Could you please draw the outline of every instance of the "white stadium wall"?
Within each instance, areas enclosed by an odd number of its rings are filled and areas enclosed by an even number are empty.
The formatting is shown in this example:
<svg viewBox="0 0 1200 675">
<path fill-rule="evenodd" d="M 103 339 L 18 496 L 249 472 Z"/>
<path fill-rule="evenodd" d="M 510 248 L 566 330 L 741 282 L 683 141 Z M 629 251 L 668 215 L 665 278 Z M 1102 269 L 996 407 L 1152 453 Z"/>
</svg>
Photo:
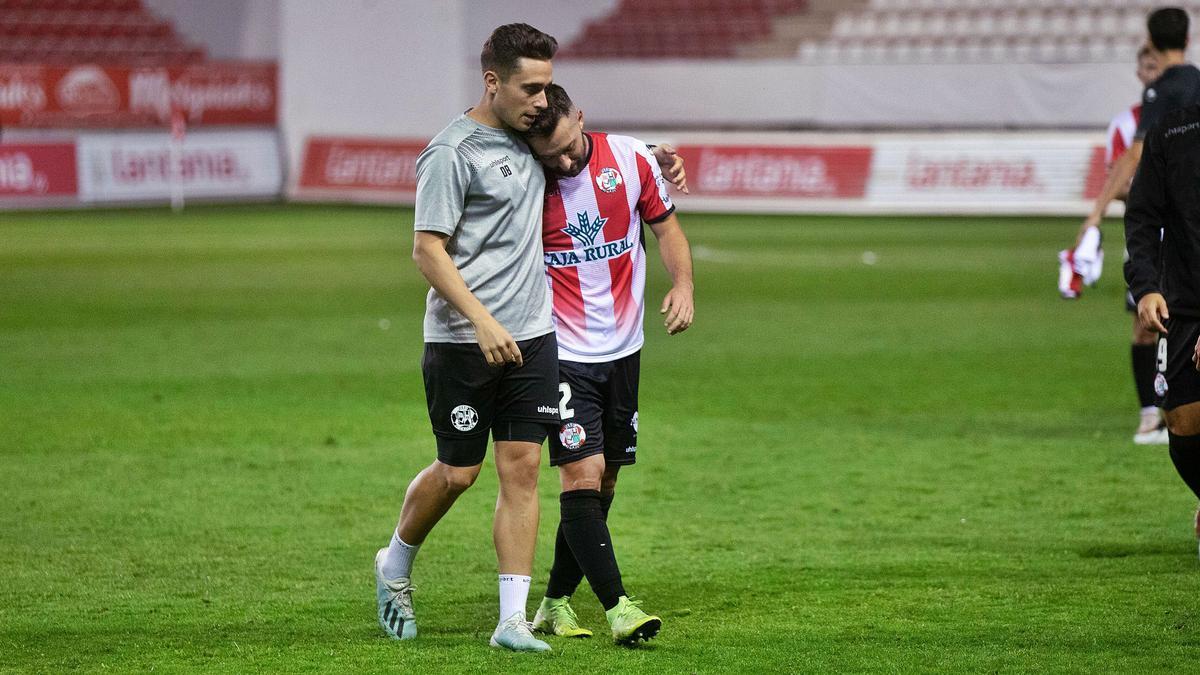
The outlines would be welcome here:
<svg viewBox="0 0 1200 675">
<path fill-rule="evenodd" d="M 430 2 L 415 0 L 342 0 L 333 3 L 308 0 L 280 0 L 281 123 L 289 147 L 290 166 L 295 167 L 303 140 L 313 134 L 336 134 L 366 136 L 431 135 L 471 104 L 467 83 L 476 81 L 477 75 L 464 67 L 461 55 L 469 51 L 465 43 L 465 3 L 453 0 Z"/>
<path fill-rule="evenodd" d="M 1004 128 L 1105 127 L 1114 114 L 1138 101 L 1141 90 L 1130 63 L 1034 64 L 809 65 L 790 60 L 693 62 L 685 61 L 565 61 L 555 64 L 555 76 L 596 124 L 626 126 L 637 125 L 752 128 L 756 126 L 848 128 Z"/>
</svg>

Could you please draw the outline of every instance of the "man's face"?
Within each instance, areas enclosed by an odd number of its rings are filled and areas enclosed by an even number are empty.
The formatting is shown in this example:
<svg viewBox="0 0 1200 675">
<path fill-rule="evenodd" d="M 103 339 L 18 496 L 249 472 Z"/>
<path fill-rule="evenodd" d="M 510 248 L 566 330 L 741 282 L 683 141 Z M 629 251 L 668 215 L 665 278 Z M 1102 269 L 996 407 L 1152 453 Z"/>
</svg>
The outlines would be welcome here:
<svg viewBox="0 0 1200 675">
<path fill-rule="evenodd" d="M 503 123 L 514 130 L 520 132 L 527 131 L 539 112 L 547 106 L 544 90 L 552 81 L 552 62 L 525 58 L 519 58 L 517 64 L 517 69 L 505 79 L 496 78 L 494 84 L 496 88 L 492 105 L 494 111 Z"/>
<path fill-rule="evenodd" d="M 1161 68 L 1158 60 L 1152 51 L 1151 53 L 1141 56 L 1138 61 L 1137 76 L 1143 86 L 1147 86 L 1158 78 L 1161 74 Z"/>
<path fill-rule="evenodd" d="M 532 137 L 527 140 L 534 154 L 541 163 L 555 174 L 568 177 L 577 175 L 584 169 L 587 150 L 587 142 L 584 137 L 582 112 L 576 108 L 566 116 L 559 119 L 553 133 L 547 136 Z"/>
</svg>

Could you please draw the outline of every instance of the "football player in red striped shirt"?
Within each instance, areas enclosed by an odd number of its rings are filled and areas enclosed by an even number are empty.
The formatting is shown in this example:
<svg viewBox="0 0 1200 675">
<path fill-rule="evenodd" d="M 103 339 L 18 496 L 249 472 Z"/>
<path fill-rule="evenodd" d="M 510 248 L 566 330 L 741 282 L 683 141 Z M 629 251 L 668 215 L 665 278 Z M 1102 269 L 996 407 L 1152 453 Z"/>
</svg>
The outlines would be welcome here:
<svg viewBox="0 0 1200 675">
<path fill-rule="evenodd" d="M 1145 445 L 1166 444 L 1169 439 L 1160 409 L 1155 405 L 1154 381 L 1156 373 L 1156 334 L 1140 325 L 1136 313 L 1136 305 L 1127 289 L 1126 298 L 1126 309 L 1134 313 L 1131 346 L 1131 357 L 1133 377 L 1140 406 L 1140 421 L 1133 438 L 1134 444 Z M 1142 104 L 1138 103 L 1115 116 L 1107 127 L 1105 155 L 1106 167 L 1110 175 L 1117 164 L 1136 141 L 1136 132 L 1141 119 Z M 1147 44 L 1140 49 L 1137 56 L 1137 77 L 1145 88 L 1158 79 L 1162 71 L 1154 50 Z M 1129 184 L 1120 187 L 1115 197 L 1123 202 L 1128 194 Z M 1088 221 L 1080 231 L 1078 245 L 1089 227 L 1099 227 Z M 1092 238 L 1093 243 L 1100 241 L 1097 235 Z M 1078 255 L 1078 248 L 1071 252 Z"/>
<path fill-rule="evenodd" d="M 550 437 L 551 466 L 559 466 L 562 488 L 560 497 L 561 517 L 547 592 L 535 617 L 534 630 L 565 636 L 591 636 L 591 632 L 579 626 L 568 600 L 585 575 L 604 608 L 615 641 L 628 644 L 654 637 L 662 626 L 660 618 L 645 613 L 625 593 L 606 521 L 620 467 L 635 463 L 637 450 L 639 365 L 642 346 L 646 260 L 642 223 L 647 224 L 658 240 L 661 258 L 673 282 L 660 307 L 666 331 L 673 336 L 689 328 L 694 315 L 691 254 L 658 165 L 648 146 L 635 138 L 584 131 L 583 115 L 560 86 L 546 88 L 547 107 L 526 135 L 532 151 L 548 170 L 543 210 L 543 246 L 559 350 L 561 429 Z"/>
</svg>

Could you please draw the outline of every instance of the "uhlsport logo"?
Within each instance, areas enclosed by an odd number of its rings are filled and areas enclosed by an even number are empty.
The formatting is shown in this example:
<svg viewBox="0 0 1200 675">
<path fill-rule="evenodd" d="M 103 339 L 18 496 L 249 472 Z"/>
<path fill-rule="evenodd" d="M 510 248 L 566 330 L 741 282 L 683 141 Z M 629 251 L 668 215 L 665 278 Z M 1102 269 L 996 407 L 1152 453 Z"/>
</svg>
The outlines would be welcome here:
<svg viewBox="0 0 1200 675">
<path fill-rule="evenodd" d="M 582 447 L 586 439 L 586 434 L 584 428 L 580 425 L 576 423 L 569 423 L 562 426 L 559 435 L 560 441 L 564 447 L 569 450 L 576 450 Z"/>
<path fill-rule="evenodd" d="M 1157 373 L 1154 382 L 1154 390 L 1157 396 L 1163 397 L 1167 394 L 1168 388 L 1168 383 L 1163 373 Z"/>
<path fill-rule="evenodd" d="M 458 430 L 463 432 L 472 430 L 478 423 L 478 415 L 475 409 L 468 405 L 459 405 L 452 410 L 450 415 L 453 426 Z"/>
<path fill-rule="evenodd" d="M 622 183 L 622 179 L 619 173 L 613 168 L 605 168 L 600 171 L 596 178 L 597 185 L 602 192 L 609 193 L 613 193 Z"/>
</svg>

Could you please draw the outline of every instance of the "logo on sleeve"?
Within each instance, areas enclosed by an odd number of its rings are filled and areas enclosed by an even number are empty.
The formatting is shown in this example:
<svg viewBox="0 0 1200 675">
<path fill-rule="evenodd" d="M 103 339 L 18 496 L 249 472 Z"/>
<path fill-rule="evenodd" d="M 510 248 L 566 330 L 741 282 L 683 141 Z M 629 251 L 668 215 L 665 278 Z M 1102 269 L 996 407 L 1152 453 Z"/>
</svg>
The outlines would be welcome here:
<svg viewBox="0 0 1200 675">
<path fill-rule="evenodd" d="M 623 182 L 619 173 L 614 168 L 605 168 L 600 171 L 596 178 L 597 185 L 602 192 L 609 193 L 613 193 Z"/>
<path fill-rule="evenodd" d="M 478 423 L 478 415 L 475 409 L 468 405 L 460 405 L 451 410 L 451 420 L 452 424 L 457 430 L 465 432 L 474 429 Z"/>
<path fill-rule="evenodd" d="M 1145 97 L 1146 101 L 1151 103 L 1155 101 L 1157 97 L 1157 91 L 1153 88 L 1147 88 L 1145 92 Z"/>
</svg>

